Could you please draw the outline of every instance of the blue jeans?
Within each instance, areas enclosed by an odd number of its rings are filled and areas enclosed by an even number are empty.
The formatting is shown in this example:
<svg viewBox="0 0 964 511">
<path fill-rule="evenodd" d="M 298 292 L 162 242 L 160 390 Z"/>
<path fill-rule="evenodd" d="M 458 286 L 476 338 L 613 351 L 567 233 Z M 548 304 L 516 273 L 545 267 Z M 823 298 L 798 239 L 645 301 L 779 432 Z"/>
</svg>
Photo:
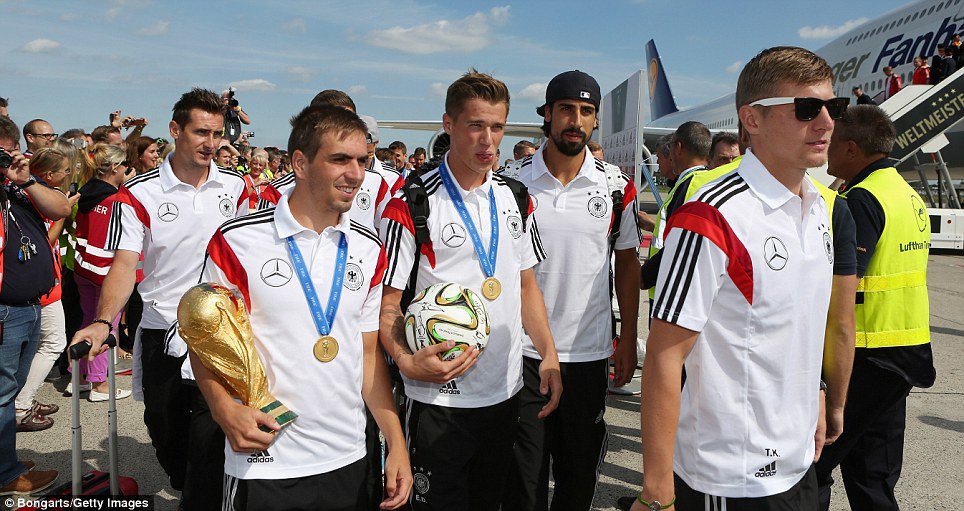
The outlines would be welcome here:
<svg viewBox="0 0 964 511">
<path fill-rule="evenodd" d="M 3 326 L 2 339 L 0 346 L 0 486 L 5 486 L 25 472 L 26 468 L 18 460 L 16 450 L 16 419 L 15 398 L 23 386 L 30 368 L 31 362 L 37 348 L 40 330 L 40 305 L 16 307 L 0 304 L 0 322 Z"/>
</svg>

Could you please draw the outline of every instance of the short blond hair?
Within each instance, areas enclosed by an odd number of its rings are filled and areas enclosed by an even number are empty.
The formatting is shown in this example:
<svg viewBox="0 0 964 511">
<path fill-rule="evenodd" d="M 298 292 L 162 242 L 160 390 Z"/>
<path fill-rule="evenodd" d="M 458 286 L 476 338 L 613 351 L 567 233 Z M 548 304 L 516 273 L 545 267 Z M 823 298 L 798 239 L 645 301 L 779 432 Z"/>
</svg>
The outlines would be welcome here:
<svg viewBox="0 0 964 511">
<path fill-rule="evenodd" d="M 445 111 L 450 117 L 455 118 L 461 113 L 466 103 L 473 99 L 480 99 L 492 104 L 504 103 L 508 115 L 510 100 L 509 91 L 505 83 L 488 74 L 479 72 L 473 68 L 449 86 L 447 90 L 445 105 Z"/>
<path fill-rule="evenodd" d="M 739 77 L 735 97 L 737 109 L 758 100 L 776 96 L 784 85 L 811 85 L 833 80 L 833 72 L 825 60 L 811 51 L 802 48 L 781 46 L 763 50 L 746 64 Z"/>
</svg>

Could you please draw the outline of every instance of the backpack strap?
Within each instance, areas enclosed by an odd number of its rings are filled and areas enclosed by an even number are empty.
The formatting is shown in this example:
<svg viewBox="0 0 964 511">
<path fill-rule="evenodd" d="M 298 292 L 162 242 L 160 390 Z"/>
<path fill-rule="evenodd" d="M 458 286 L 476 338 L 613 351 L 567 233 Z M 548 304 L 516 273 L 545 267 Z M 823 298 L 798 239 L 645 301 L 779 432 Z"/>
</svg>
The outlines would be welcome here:
<svg viewBox="0 0 964 511">
<path fill-rule="evenodd" d="M 622 174 L 618 167 L 602 162 L 603 164 L 607 182 L 607 187 L 611 197 L 613 205 L 613 213 L 612 222 L 608 236 L 610 252 L 614 250 L 615 241 L 619 238 L 622 215 L 625 208 L 625 199 L 623 195 L 623 190 L 620 185 Z"/>
<path fill-rule="evenodd" d="M 502 176 L 506 185 L 510 188 L 515 198 L 522 220 L 523 228 L 523 232 L 526 232 L 527 228 L 527 221 L 529 214 L 529 209 L 530 199 L 527 187 L 520 181 L 512 177 L 508 177 L 503 172 Z"/>
<path fill-rule="evenodd" d="M 409 278 L 401 299 L 401 307 L 404 311 L 411 302 L 416 292 L 416 281 L 422 246 L 431 240 L 427 224 L 430 211 L 428 196 L 420 176 L 415 173 L 411 173 L 401 189 L 409 208 L 410 215 L 413 221 L 414 228 L 415 248 L 414 260 Z"/>
</svg>

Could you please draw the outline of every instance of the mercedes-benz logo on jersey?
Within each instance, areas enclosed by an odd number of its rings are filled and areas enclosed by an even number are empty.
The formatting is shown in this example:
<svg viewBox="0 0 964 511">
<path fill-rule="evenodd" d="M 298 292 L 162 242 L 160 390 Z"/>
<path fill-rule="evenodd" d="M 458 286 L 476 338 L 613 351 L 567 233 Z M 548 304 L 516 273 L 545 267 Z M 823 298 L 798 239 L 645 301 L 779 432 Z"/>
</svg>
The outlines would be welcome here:
<svg viewBox="0 0 964 511">
<path fill-rule="evenodd" d="M 924 232 L 926 230 L 929 218 L 928 217 L 928 213 L 923 203 L 916 195 L 912 195 L 911 198 L 912 205 L 915 211 L 915 219 L 917 223 L 917 226 L 920 232 Z"/>
<path fill-rule="evenodd" d="M 523 225 L 522 221 L 520 217 L 513 215 L 509 215 L 506 220 L 506 226 L 509 232 L 514 239 L 518 239 L 522 235 L 523 229 Z"/>
<path fill-rule="evenodd" d="M 371 198 L 368 193 L 360 190 L 356 196 L 356 202 L 361 210 L 366 210 L 370 208 L 371 204 Z"/>
<path fill-rule="evenodd" d="M 171 222 L 177 218 L 179 214 L 179 210 L 177 206 L 170 202 L 166 202 L 161 204 L 158 210 L 158 215 L 159 219 L 165 222 Z"/>
<path fill-rule="evenodd" d="M 597 218 L 601 218 L 607 214 L 608 210 L 608 205 L 603 197 L 597 196 L 590 199 L 588 203 L 588 208 L 589 212 L 592 216 Z"/>
<path fill-rule="evenodd" d="M 229 197 L 222 197 L 219 203 L 219 209 L 222 215 L 228 218 L 233 217 L 235 212 L 235 205 L 233 200 Z"/>
<path fill-rule="evenodd" d="M 770 268 L 777 271 L 781 270 L 786 266 L 788 259 L 788 253 L 787 249 L 782 241 L 775 237 L 770 237 L 765 241 L 764 252 L 765 262 Z"/>
<path fill-rule="evenodd" d="M 457 223 L 449 223 L 443 227 L 441 235 L 442 242 L 447 246 L 454 248 L 461 246 L 466 240 L 466 232 L 463 226 Z"/>
<path fill-rule="evenodd" d="M 268 285 L 272 287 L 279 287 L 283 286 L 289 282 L 293 275 L 293 270 L 289 263 L 282 259 L 274 258 L 269 260 L 262 266 L 260 274 L 261 279 Z"/>
<path fill-rule="evenodd" d="M 826 253 L 830 264 L 833 264 L 834 258 L 834 248 L 831 235 L 828 231 L 824 231 L 823 236 L 823 242 Z"/>
<path fill-rule="evenodd" d="M 348 263 L 345 270 L 344 285 L 347 288 L 352 291 L 356 291 L 360 289 L 364 281 L 364 276 L 359 266 L 354 263 Z"/>
</svg>

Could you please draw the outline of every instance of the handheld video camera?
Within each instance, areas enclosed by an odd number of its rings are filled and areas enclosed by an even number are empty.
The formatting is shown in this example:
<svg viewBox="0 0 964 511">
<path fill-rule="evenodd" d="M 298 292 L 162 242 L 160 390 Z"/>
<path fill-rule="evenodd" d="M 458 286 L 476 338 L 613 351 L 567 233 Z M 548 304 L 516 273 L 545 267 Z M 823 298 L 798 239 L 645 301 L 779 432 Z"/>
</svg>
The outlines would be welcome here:
<svg viewBox="0 0 964 511">
<path fill-rule="evenodd" d="M 230 87 L 228 91 L 228 103 L 231 108 L 239 106 L 239 101 L 234 97 L 236 92 L 236 87 Z"/>
</svg>

